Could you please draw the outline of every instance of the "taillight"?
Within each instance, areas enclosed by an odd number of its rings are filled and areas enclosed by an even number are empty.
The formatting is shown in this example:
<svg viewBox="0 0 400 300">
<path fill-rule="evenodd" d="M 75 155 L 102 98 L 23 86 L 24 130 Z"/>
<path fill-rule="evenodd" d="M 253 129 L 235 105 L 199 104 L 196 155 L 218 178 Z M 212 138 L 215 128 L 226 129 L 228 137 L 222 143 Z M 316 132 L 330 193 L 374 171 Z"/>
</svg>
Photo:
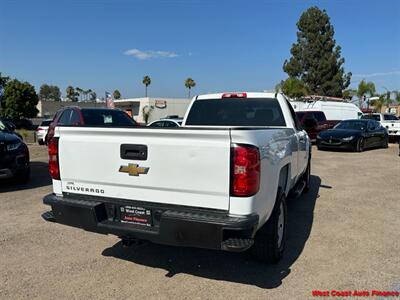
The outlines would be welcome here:
<svg viewBox="0 0 400 300">
<path fill-rule="evenodd" d="M 52 179 L 59 180 L 60 178 L 60 174 L 58 158 L 58 145 L 59 139 L 54 137 L 49 140 L 48 144 L 49 164 L 49 169 Z"/>
<path fill-rule="evenodd" d="M 247 93 L 241 92 L 243 93 L 224 93 L 222 96 L 222 98 L 247 98 Z"/>
<path fill-rule="evenodd" d="M 259 150 L 257 147 L 250 145 L 236 145 L 233 147 L 232 170 L 232 185 L 231 196 L 247 197 L 251 196 L 255 194 L 259 191 L 260 181 L 260 155 Z"/>
</svg>

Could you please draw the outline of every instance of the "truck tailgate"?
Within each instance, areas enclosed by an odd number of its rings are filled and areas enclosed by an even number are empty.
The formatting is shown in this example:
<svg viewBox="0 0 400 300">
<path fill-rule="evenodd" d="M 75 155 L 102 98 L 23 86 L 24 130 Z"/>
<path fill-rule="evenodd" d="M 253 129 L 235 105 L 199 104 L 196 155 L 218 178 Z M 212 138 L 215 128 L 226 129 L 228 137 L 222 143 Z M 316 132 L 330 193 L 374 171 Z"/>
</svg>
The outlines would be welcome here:
<svg viewBox="0 0 400 300">
<path fill-rule="evenodd" d="M 59 159 L 62 188 L 62 192 L 97 196 L 199 207 L 204 207 L 225 210 L 229 210 L 230 178 L 230 134 L 229 129 L 220 130 L 168 129 L 141 128 L 137 129 L 118 128 L 58 127 L 56 134 L 59 138 Z M 147 158 L 140 160 L 124 157 L 120 150 L 123 144 L 127 147 L 129 154 L 147 147 Z"/>
</svg>

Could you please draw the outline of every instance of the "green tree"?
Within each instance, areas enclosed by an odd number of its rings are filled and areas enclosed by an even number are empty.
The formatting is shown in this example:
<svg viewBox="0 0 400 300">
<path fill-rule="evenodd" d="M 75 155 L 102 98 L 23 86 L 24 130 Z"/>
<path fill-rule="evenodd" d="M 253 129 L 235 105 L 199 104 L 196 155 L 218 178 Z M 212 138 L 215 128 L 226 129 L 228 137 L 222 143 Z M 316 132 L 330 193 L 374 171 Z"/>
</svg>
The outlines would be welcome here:
<svg viewBox="0 0 400 300">
<path fill-rule="evenodd" d="M 308 95 L 308 91 L 306 85 L 300 80 L 294 77 L 290 77 L 282 82 L 276 86 L 276 90 L 282 92 L 289 97 L 295 99 L 304 96 Z"/>
<path fill-rule="evenodd" d="M 7 84 L 10 80 L 11 79 L 7 76 L 2 76 L 1 71 L 0 74 L 0 87 L 1 91 L 0 96 L 0 114 L 1 112 L 1 108 L 2 110 L 1 104 L 1 100 L 2 102 L 4 90 Z"/>
<path fill-rule="evenodd" d="M 393 92 L 395 97 L 395 101 L 399 103 L 400 105 L 400 90 L 396 90 L 394 91 Z"/>
<path fill-rule="evenodd" d="M 191 78 L 190 77 L 186 79 L 185 82 L 185 87 L 188 88 L 188 98 L 190 98 L 191 87 L 192 88 L 196 86 L 196 82 Z"/>
<path fill-rule="evenodd" d="M 148 87 L 151 83 L 151 79 L 150 77 L 146 75 L 146 77 L 145 75 L 142 82 L 145 86 L 145 97 L 147 97 L 147 89 Z"/>
<path fill-rule="evenodd" d="M 83 88 L 77 87 L 75 89 L 76 94 L 79 98 L 79 101 L 82 101 L 83 99 L 83 91 L 85 90 L 81 89 Z"/>
<path fill-rule="evenodd" d="M 87 89 L 89 90 L 85 90 L 83 91 L 84 97 L 84 101 L 88 101 L 89 100 L 89 96 L 92 91 L 91 89 Z"/>
<path fill-rule="evenodd" d="M 361 81 L 359 84 L 357 89 L 356 94 L 358 98 L 359 107 L 361 107 L 364 99 L 363 98 L 368 95 L 372 97 L 375 93 L 375 84 L 372 82 L 366 82 L 365 80 L 361 80 Z"/>
<path fill-rule="evenodd" d="M 3 99 L 1 103 L 2 109 L 2 115 L 13 118 L 32 118 L 37 116 L 38 111 L 36 107 L 38 103 L 38 97 L 35 90 L 33 86 L 27 82 L 22 82 L 16 79 L 12 79 L 14 80 L 9 81 L 5 87 Z"/>
<path fill-rule="evenodd" d="M 79 95 L 72 86 L 68 86 L 66 89 L 66 96 L 70 101 L 77 102 L 78 100 L 78 95 Z"/>
<path fill-rule="evenodd" d="M 298 29 L 297 36 L 297 43 L 293 44 L 291 50 L 292 57 L 284 62 L 283 69 L 290 77 L 294 77 L 300 80 L 304 83 L 311 94 L 315 94 L 329 96 L 341 97 L 344 90 L 350 85 L 351 73 L 345 74 L 343 66 L 345 58 L 341 58 L 341 47 L 336 45 L 334 37 L 334 29 L 330 22 L 330 19 L 325 10 L 321 10 L 315 6 L 306 10 L 301 16 L 297 24 Z"/>
<path fill-rule="evenodd" d="M 10 80 L 10 77 L 6 76 L 2 76 L 1 71 L 0 74 L 0 87 L 1 85 L 4 89 L 6 85 Z"/>
<path fill-rule="evenodd" d="M 391 101 L 390 97 L 388 98 L 386 94 L 387 93 L 379 95 L 379 98 L 375 100 L 371 100 L 370 103 L 374 108 L 375 111 L 380 113 L 382 108 L 384 105 L 388 105 Z"/>
<path fill-rule="evenodd" d="M 357 91 L 353 89 L 347 89 L 343 91 L 342 95 L 344 99 L 352 100 L 350 99 L 354 98 L 352 97 L 356 95 Z"/>
<path fill-rule="evenodd" d="M 90 101 L 95 101 L 97 97 L 97 95 L 93 90 L 91 93 L 90 91 L 89 98 Z"/>
<path fill-rule="evenodd" d="M 60 89 L 56 86 L 49 85 L 47 84 L 43 84 L 40 88 L 39 94 L 39 98 L 40 100 L 51 101 L 61 101 L 61 94 Z"/>
<path fill-rule="evenodd" d="M 121 92 L 120 94 L 119 90 L 114 90 L 113 94 L 113 98 L 116 99 L 120 99 L 121 97 Z"/>
</svg>

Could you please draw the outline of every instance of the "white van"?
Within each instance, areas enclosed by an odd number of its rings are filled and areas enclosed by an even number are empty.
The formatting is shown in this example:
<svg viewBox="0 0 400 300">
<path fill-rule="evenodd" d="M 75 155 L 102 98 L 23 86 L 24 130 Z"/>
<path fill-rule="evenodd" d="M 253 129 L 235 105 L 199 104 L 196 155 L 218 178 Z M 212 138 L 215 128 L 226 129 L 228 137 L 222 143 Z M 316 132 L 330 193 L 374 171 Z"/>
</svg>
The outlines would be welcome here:
<svg viewBox="0 0 400 300">
<path fill-rule="evenodd" d="M 328 121 L 329 120 L 335 120 L 356 119 L 361 118 L 362 114 L 361 110 L 355 105 L 353 103 L 337 101 L 321 100 L 314 101 L 292 101 L 290 102 L 293 107 L 295 111 L 305 111 L 309 110 L 316 111 L 323 111 Z"/>
</svg>

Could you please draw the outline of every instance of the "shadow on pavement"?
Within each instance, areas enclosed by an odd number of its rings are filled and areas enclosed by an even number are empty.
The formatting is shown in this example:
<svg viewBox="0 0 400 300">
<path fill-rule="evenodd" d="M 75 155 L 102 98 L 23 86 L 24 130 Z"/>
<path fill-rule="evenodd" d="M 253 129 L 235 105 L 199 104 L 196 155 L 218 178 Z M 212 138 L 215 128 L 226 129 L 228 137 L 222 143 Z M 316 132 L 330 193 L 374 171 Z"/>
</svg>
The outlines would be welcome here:
<svg viewBox="0 0 400 300">
<path fill-rule="evenodd" d="M 120 241 L 111 247 L 104 250 L 102 255 L 114 257 L 150 267 L 165 269 L 168 273 L 164 276 L 170 277 L 180 273 L 184 273 L 205 278 L 253 285 L 263 288 L 274 288 L 279 286 L 284 278 L 289 275 L 291 266 L 301 254 L 310 234 L 313 222 L 313 213 L 321 182 L 320 178 L 316 176 L 311 176 L 311 187 L 309 192 L 299 198 L 288 201 L 288 215 L 287 242 L 286 251 L 283 259 L 278 265 L 268 265 L 255 261 L 246 253 L 236 253 L 190 248 L 173 247 L 148 243 L 128 248 L 123 248 Z"/>
<path fill-rule="evenodd" d="M 51 185 L 52 181 L 50 176 L 48 167 L 48 163 L 38 161 L 34 161 L 30 163 L 31 169 L 31 175 L 28 183 L 24 184 L 20 184 L 16 182 L 12 179 L 2 180 L 0 182 L 0 193 L 31 189 L 37 188 L 39 187 Z"/>
</svg>

